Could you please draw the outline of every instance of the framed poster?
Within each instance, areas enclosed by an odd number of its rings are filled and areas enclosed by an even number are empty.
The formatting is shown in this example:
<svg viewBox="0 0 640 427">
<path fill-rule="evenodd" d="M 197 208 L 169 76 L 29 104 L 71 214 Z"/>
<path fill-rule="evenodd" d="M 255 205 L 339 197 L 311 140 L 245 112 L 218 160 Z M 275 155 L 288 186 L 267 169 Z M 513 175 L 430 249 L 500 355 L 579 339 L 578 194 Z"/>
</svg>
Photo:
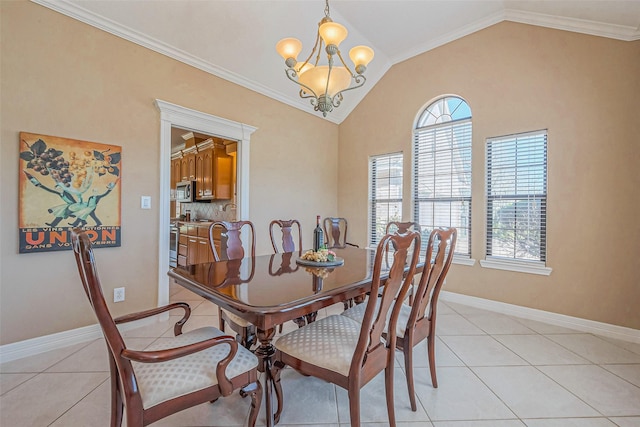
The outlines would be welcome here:
<svg viewBox="0 0 640 427">
<path fill-rule="evenodd" d="M 21 132 L 19 156 L 19 253 L 26 253 L 65 250 L 71 249 L 71 228 L 83 227 L 88 233 L 95 247 L 113 247 L 121 245 L 121 147 L 117 146 Z"/>
</svg>

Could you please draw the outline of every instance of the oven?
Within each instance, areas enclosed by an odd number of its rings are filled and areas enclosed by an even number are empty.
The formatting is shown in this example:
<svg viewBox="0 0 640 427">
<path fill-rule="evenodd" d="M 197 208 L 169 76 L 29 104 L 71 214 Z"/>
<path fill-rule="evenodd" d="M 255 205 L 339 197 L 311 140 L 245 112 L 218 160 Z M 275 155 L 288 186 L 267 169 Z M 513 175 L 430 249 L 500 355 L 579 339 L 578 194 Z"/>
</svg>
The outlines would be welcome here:
<svg viewBox="0 0 640 427">
<path fill-rule="evenodd" d="M 176 267 L 177 265 L 178 236 L 178 227 L 176 223 L 172 221 L 170 224 L 170 231 L 169 254 L 169 263 L 171 267 Z"/>
</svg>

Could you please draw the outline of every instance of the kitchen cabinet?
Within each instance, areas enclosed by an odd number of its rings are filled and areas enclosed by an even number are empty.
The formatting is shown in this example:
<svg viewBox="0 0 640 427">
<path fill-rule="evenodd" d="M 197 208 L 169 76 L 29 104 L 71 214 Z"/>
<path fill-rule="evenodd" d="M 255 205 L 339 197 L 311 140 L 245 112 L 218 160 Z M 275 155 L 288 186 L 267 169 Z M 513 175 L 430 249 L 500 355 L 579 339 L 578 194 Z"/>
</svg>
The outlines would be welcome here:
<svg viewBox="0 0 640 427">
<path fill-rule="evenodd" d="M 194 181 L 196 178 L 196 161 L 197 147 L 193 146 L 186 149 L 182 150 L 182 157 L 180 160 L 180 173 L 179 171 L 180 179 L 178 182 L 190 181 Z M 174 171 L 172 174 L 175 172 L 177 177 L 178 172 Z"/>
<path fill-rule="evenodd" d="M 196 155 L 196 187 L 197 191 L 196 196 L 196 200 L 226 199 L 231 199 L 233 196 L 233 162 L 234 158 L 226 153 L 224 146 L 215 144 L 212 139 L 209 139 L 198 145 L 198 152 Z"/>
<path fill-rule="evenodd" d="M 172 158 L 171 169 L 171 190 L 175 190 L 177 183 L 182 181 L 182 176 L 181 169 L 182 157 L 180 153 L 178 158 Z"/>
<path fill-rule="evenodd" d="M 177 264 L 182 266 L 210 262 L 214 262 L 214 257 L 209 242 L 209 229 L 210 223 L 187 222 L 179 221 L 178 250 Z M 214 244 L 218 253 L 220 253 L 221 239 L 221 229 L 217 228 L 214 231 Z"/>
<path fill-rule="evenodd" d="M 213 139 L 209 138 L 205 141 L 174 154 L 172 159 L 171 182 L 171 188 L 175 188 L 175 184 L 184 181 L 196 181 L 195 200 L 206 201 L 216 199 L 232 199 L 234 195 L 234 187 L 235 157 L 227 153 L 224 145 L 214 143 Z"/>
</svg>

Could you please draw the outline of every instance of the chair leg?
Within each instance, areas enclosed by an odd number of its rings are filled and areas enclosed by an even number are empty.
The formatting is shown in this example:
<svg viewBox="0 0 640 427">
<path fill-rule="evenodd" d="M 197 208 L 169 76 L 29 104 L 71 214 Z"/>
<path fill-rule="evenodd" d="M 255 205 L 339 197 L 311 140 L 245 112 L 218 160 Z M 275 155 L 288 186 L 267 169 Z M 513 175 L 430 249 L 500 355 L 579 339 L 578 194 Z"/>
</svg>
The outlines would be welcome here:
<svg viewBox="0 0 640 427">
<path fill-rule="evenodd" d="M 219 328 L 224 334 L 225 328 L 225 321 L 224 321 L 222 309 L 219 307 L 218 311 L 219 317 Z"/>
<path fill-rule="evenodd" d="M 404 361 L 405 365 L 406 377 L 407 384 L 411 407 L 412 411 L 417 411 L 417 408 L 415 394 L 413 372 L 413 348 L 409 347 L 409 345 L 403 345 Z"/>
<path fill-rule="evenodd" d="M 360 388 L 354 389 L 350 388 L 348 391 L 350 414 L 351 427 L 360 427 Z"/>
<path fill-rule="evenodd" d="M 281 383 L 281 371 L 285 366 L 282 362 L 276 361 L 273 365 L 271 369 L 271 374 L 273 382 L 274 390 L 276 395 L 277 405 L 277 409 L 274 415 L 274 420 L 277 425 L 283 408 L 283 393 Z"/>
<path fill-rule="evenodd" d="M 304 317 L 299 317 L 294 319 L 293 318 L 293 322 L 297 324 L 298 328 L 301 328 L 306 325 L 306 318 Z"/>
<path fill-rule="evenodd" d="M 428 356 L 432 385 L 436 389 L 438 386 L 436 374 L 435 353 L 435 337 L 432 333 L 427 338 Z"/>
<path fill-rule="evenodd" d="M 244 338 L 243 344 L 246 348 L 250 350 L 254 343 L 256 338 L 255 327 L 251 326 L 243 328 L 243 332 Z"/>
<path fill-rule="evenodd" d="M 248 423 L 248 427 L 254 427 L 257 419 L 262 399 L 262 387 L 259 381 L 250 384 L 241 389 L 241 395 L 244 397 L 250 394 L 251 398 L 251 405 Z"/>
<path fill-rule="evenodd" d="M 388 415 L 389 423 L 390 427 L 395 427 L 396 425 L 395 415 L 394 400 L 394 367 L 393 360 L 389 363 L 385 369 L 385 382 L 386 396 Z"/>
<path fill-rule="evenodd" d="M 111 373 L 111 427 L 122 427 L 123 409 L 123 404 L 119 382 L 119 378 L 117 368 L 110 353 L 109 358 Z"/>
</svg>

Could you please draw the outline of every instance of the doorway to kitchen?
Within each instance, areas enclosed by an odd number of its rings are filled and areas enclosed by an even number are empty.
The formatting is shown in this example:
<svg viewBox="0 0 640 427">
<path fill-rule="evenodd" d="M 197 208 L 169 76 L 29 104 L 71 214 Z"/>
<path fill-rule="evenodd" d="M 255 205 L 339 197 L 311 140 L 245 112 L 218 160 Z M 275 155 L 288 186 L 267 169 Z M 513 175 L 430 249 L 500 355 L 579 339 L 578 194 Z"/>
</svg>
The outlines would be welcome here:
<svg viewBox="0 0 640 427">
<path fill-rule="evenodd" d="M 170 204 L 171 194 L 167 189 L 171 188 L 171 142 L 172 127 L 196 133 L 209 135 L 237 142 L 236 166 L 237 194 L 235 201 L 236 207 L 236 219 L 249 219 L 249 172 L 250 136 L 256 129 L 255 127 L 176 105 L 157 99 L 155 103 L 161 114 L 160 121 L 160 187 L 158 204 L 159 216 L 158 279 L 158 305 L 169 304 L 169 279 L 167 275 L 169 267 L 170 219 L 173 215 L 170 211 Z"/>
</svg>

